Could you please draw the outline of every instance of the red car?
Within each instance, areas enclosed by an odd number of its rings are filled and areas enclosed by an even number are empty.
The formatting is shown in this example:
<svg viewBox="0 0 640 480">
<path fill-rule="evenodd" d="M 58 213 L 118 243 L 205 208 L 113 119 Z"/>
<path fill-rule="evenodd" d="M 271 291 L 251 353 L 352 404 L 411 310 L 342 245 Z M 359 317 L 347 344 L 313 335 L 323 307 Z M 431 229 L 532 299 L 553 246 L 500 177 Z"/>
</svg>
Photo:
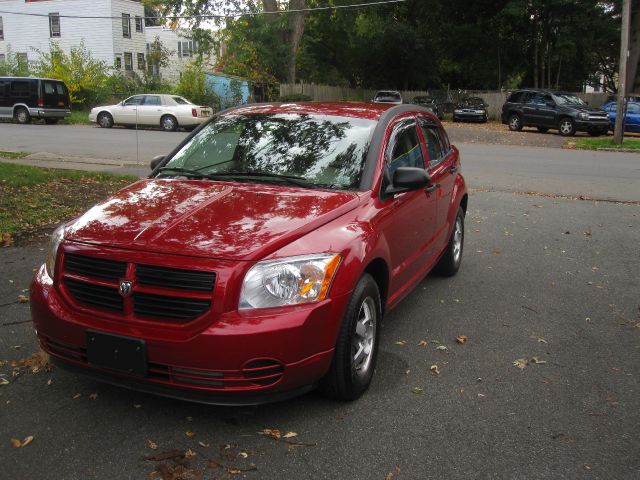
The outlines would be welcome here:
<svg viewBox="0 0 640 480">
<path fill-rule="evenodd" d="M 452 276 L 460 266 L 468 195 L 460 169 L 459 156 L 436 117 L 420 106 L 356 103 L 298 103 L 247 106 L 224 112 L 192 134 L 166 158 L 154 160 L 150 177 L 132 184 L 54 232 L 45 264 L 37 272 L 31 287 L 31 311 L 39 341 L 56 363 L 82 371 L 108 382 L 163 395 L 217 404 L 253 404 L 283 399 L 317 387 L 339 399 L 356 399 L 369 387 L 375 367 L 382 315 L 397 305 L 433 268 Z"/>
</svg>

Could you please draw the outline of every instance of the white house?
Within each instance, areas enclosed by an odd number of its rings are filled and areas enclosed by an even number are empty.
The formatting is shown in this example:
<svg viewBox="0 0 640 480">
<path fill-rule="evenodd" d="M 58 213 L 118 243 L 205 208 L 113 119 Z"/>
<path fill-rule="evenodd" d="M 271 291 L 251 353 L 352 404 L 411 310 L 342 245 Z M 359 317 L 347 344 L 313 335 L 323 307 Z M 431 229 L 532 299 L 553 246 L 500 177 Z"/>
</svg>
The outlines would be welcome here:
<svg viewBox="0 0 640 480">
<path fill-rule="evenodd" d="M 0 10 L 14 13 L 0 13 L 0 61 L 5 60 L 8 49 L 30 61 L 35 61 L 40 57 L 38 51 L 49 51 L 49 42 L 56 42 L 65 52 L 84 41 L 85 46 L 93 58 L 125 70 L 138 71 L 145 69 L 146 41 L 144 21 L 144 7 L 139 1 L 131 0 L 0 0 Z M 104 17 L 102 18 L 70 18 L 74 16 Z"/>
<path fill-rule="evenodd" d="M 196 42 L 189 38 L 188 33 L 180 29 L 173 29 L 163 26 L 154 26 L 152 27 L 146 27 L 147 51 L 151 48 L 156 39 L 160 40 L 163 46 L 169 51 L 170 55 L 167 67 L 161 67 L 154 72 L 163 79 L 171 83 L 175 83 L 179 80 L 181 72 L 188 63 L 192 61 L 198 50 L 198 46 Z M 214 56 L 206 56 L 204 59 L 206 68 L 212 67 L 214 61 Z"/>
</svg>

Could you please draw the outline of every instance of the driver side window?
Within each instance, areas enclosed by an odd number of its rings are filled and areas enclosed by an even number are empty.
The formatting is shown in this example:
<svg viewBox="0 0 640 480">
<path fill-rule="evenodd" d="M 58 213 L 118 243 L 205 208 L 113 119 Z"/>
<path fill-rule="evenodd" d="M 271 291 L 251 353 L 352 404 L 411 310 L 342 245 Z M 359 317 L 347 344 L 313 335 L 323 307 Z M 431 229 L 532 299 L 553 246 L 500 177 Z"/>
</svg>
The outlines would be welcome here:
<svg viewBox="0 0 640 480">
<path fill-rule="evenodd" d="M 140 105 L 142 102 L 143 97 L 141 96 L 134 96 L 125 100 L 123 104 L 125 106 L 136 105 Z"/>
<path fill-rule="evenodd" d="M 415 120 L 411 119 L 399 122 L 394 128 L 390 138 L 390 141 L 386 156 L 386 162 L 389 173 L 393 175 L 394 171 L 399 167 L 410 167 L 425 168 L 425 164 L 420 145 L 420 142 L 417 133 Z"/>
</svg>

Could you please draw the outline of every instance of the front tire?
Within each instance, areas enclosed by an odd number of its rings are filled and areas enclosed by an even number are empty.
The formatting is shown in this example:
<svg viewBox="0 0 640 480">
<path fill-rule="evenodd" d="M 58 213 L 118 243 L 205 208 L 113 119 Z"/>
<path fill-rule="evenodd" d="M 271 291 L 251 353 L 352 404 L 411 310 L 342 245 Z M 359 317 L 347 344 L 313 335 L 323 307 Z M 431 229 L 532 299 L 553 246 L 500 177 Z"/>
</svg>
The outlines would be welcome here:
<svg viewBox="0 0 640 480">
<path fill-rule="evenodd" d="M 574 136 L 576 131 L 574 121 L 570 118 L 566 117 L 561 119 L 558 127 L 560 135 L 567 137 Z"/>
<path fill-rule="evenodd" d="M 172 132 L 176 130 L 178 128 L 178 124 L 177 120 L 174 116 L 170 115 L 166 115 L 161 118 L 161 119 L 160 123 L 161 127 L 164 131 L 168 131 Z"/>
<path fill-rule="evenodd" d="M 508 123 L 509 129 L 512 131 L 520 131 L 522 130 L 523 126 L 521 118 L 519 114 L 512 114 L 509 116 Z"/>
<path fill-rule="evenodd" d="M 445 276 L 452 276 L 456 274 L 460 267 L 462 258 L 464 238 L 464 212 L 461 207 L 459 207 L 456 218 L 455 224 L 448 243 L 443 253 L 434 270 L 439 274 Z"/>
<path fill-rule="evenodd" d="M 114 122 L 113 123 L 113 118 L 110 114 L 106 112 L 103 112 L 98 115 L 97 120 L 98 125 L 102 128 L 110 128 L 113 126 Z"/>
<path fill-rule="evenodd" d="M 320 386 L 322 393 L 329 397 L 341 400 L 354 400 L 360 397 L 368 388 L 373 377 L 377 356 L 379 336 L 379 327 L 382 316 L 380 294 L 377 284 L 371 275 L 365 273 L 358 282 L 354 290 L 340 327 L 333 358 L 329 371 L 322 380 Z"/>
<path fill-rule="evenodd" d="M 15 110 L 14 117 L 16 121 L 20 124 L 26 124 L 30 123 L 31 119 L 29 112 L 26 108 L 20 107 Z"/>
</svg>

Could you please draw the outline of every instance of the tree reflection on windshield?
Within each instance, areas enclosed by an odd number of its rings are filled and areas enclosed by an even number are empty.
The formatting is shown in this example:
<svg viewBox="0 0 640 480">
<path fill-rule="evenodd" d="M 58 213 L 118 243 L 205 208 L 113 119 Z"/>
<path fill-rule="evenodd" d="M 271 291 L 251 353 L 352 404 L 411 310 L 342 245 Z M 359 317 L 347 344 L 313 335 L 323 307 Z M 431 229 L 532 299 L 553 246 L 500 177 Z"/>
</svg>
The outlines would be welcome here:
<svg viewBox="0 0 640 480">
<path fill-rule="evenodd" d="M 200 132 L 173 157 L 164 167 L 181 168 L 200 171 L 204 175 L 223 173 L 232 177 L 234 173 L 261 172 L 302 178 L 309 183 L 338 188 L 350 189 L 358 187 L 371 136 L 375 123 L 371 120 L 323 115 L 291 114 L 259 114 L 253 115 L 233 115 L 223 116 L 210 124 Z M 160 176 L 180 176 L 179 172 L 164 169 Z M 262 181 L 275 181 L 263 177 Z"/>
</svg>

